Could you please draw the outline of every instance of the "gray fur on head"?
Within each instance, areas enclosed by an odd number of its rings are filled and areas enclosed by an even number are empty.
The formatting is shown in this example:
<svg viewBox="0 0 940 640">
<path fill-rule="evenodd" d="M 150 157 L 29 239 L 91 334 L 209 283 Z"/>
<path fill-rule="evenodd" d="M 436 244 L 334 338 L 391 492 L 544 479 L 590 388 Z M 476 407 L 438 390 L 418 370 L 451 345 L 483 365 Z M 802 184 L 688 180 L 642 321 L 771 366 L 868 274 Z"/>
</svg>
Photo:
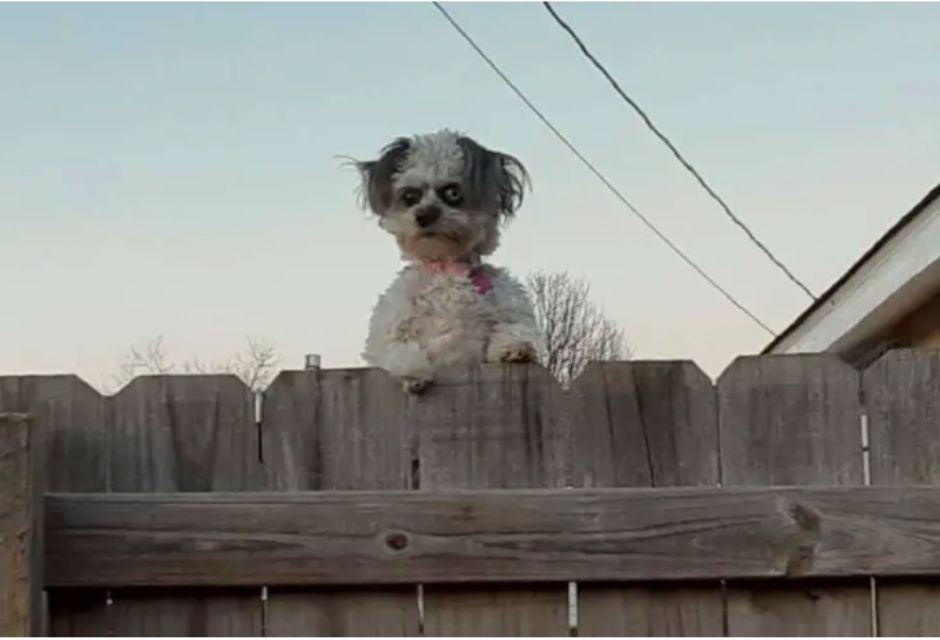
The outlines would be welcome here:
<svg viewBox="0 0 940 640">
<path fill-rule="evenodd" d="M 492 208 L 508 219 L 516 212 L 523 202 L 524 192 L 530 181 L 524 165 L 516 158 L 508 154 L 488 149 L 468 136 L 454 136 L 454 141 L 462 155 L 462 183 L 469 202 Z M 415 143 L 431 136 L 416 136 L 412 138 L 400 137 L 382 149 L 378 158 L 370 161 L 358 161 L 354 164 L 361 174 L 363 201 L 375 214 L 382 215 L 392 206 L 394 194 L 394 178 L 402 170 Z M 434 135 L 444 135 L 450 132 L 444 131 Z"/>
<path fill-rule="evenodd" d="M 469 137 L 444 130 L 434 133 L 397 139 L 384 148 L 376 160 L 355 162 L 361 176 L 364 203 L 380 218 L 380 226 L 397 238 L 404 255 L 419 259 L 472 259 L 492 252 L 499 242 L 499 221 L 509 219 L 520 207 L 529 178 L 524 166 L 513 156 L 486 148 Z"/>
<path fill-rule="evenodd" d="M 355 166 L 359 170 L 362 182 L 361 189 L 364 204 L 368 206 L 374 213 L 381 215 L 390 207 L 392 198 L 392 177 L 401 167 L 403 161 L 411 146 L 409 139 L 400 137 L 381 150 L 379 158 L 371 161 L 355 161 Z"/>
<path fill-rule="evenodd" d="M 528 173 L 520 161 L 511 155 L 487 149 L 469 137 L 461 136 L 456 140 L 463 153 L 465 186 L 468 192 L 484 196 L 485 201 L 495 203 L 498 212 L 507 218 L 512 216 L 521 205 L 524 198 L 524 191 L 529 181 Z"/>
</svg>

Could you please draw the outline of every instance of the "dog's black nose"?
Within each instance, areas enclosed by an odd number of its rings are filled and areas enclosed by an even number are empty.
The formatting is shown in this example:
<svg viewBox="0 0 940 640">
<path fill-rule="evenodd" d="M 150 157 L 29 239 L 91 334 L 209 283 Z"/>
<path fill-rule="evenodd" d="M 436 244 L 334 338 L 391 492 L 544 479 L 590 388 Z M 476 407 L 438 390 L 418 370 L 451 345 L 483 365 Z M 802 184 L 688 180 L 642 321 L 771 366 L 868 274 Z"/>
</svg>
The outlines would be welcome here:
<svg viewBox="0 0 940 640">
<path fill-rule="evenodd" d="M 442 215 L 442 211 L 438 206 L 431 205 L 421 209 L 416 213 L 415 218 L 418 225 L 422 228 L 428 227 L 434 224 Z"/>
</svg>

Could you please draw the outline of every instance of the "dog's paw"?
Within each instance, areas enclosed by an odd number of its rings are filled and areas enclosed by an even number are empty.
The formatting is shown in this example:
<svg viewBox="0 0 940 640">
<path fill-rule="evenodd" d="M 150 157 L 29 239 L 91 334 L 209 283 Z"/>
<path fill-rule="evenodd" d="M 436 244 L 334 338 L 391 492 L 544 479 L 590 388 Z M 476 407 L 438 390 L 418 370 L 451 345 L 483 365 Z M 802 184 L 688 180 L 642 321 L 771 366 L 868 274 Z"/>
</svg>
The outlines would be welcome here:
<svg viewBox="0 0 940 640">
<path fill-rule="evenodd" d="M 431 386 L 432 382 L 430 379 L 422 378 L 402 378 L 402 384 L 403 390 L 407 393 L 415 395 L 421 394 Z"/>
<path fill-rule="evenodd" d="M 500 361 L 506 363 L 535 363 L 537 360 L 537 354 L 533 345 L 529 344 L 518 344 L 507 347 L 500 355 Z"/>
</svg>

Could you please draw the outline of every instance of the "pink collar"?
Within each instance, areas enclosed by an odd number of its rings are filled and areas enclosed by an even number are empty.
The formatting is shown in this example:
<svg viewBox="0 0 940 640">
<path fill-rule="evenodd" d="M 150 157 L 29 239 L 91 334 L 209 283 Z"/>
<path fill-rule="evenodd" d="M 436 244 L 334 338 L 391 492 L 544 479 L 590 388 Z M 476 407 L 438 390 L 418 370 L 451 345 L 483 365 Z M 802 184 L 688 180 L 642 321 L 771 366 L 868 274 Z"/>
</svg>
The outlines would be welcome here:
<svg viewBox="0 0 940 640">
<path fill-rule="evenodd" d="M 493 286 L 490 277 L 480 265 L 472 266 L 463 262 L 439 261 L 427 261 L 423 263 L 432 273 L 450 274 L 457 276 L 461 276 L 469 279 L 480 295 L 485 294 L 491 290 Z"/>
</svg>

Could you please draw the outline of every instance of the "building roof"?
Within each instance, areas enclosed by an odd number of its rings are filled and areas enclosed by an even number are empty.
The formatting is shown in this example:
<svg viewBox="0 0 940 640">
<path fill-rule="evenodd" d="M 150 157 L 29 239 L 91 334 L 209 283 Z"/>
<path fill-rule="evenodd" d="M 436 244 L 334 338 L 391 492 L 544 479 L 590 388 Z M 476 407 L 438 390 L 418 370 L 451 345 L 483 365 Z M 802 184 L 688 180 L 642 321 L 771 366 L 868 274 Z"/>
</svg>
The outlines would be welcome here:
<svg viewBox="0 0 940 640">
<path fill-rule="evenodd" d="M 832 352 L 843 353 L 860 344 L 927 300 L 940 289 L 940 184 L 938 184 L 864 253 L 830 288 L 804 311 L 764 349 L 762 353 Z"/>
</svg>

